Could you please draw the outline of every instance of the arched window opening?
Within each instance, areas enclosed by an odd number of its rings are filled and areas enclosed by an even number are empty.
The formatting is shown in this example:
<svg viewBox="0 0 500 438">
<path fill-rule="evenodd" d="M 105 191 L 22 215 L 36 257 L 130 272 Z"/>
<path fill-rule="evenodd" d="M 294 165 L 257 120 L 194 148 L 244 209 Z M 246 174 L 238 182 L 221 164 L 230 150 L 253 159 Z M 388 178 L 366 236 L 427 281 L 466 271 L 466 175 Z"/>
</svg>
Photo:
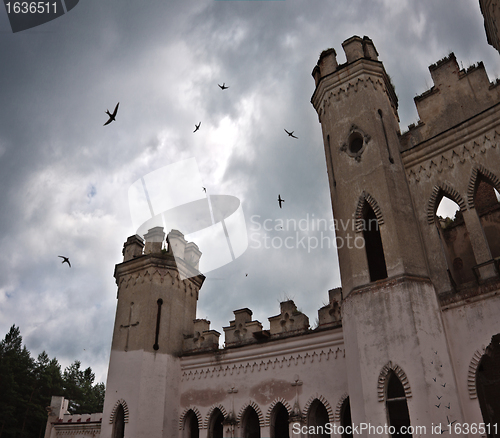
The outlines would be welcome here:
<svg viewBox="0 0 500 438">
<path fill-rule="evenodd" d="M 185 416 L 184 421 L 184 429 L 183 438 L 199 438 L 199 425 L 197 416 L 193 410 L 189 410 Z"/>
<path fill-rule="evenodd" d="M 340 423 L 344 430 L 343 435 L 342 433 L 342 438 L 349 438 L 353 437 L 352 430 L 352 424 L 350 404 L 349 397 L 347 397 L 343 402 L 341 407 L 340 416 Z M 349 434 L 346 430 L 347 427 L 349 427 L 348 431 L 350 432 Z"/>
<path fill-rule="evenodd" d="M 242 418 L 242 427 L 243 431 L 242 438 L 261 438 L 260 428 L 260 424 L 258 415 L 254 409 L 250 405 L 246 410 Z"/>
<path fill-rule="evenodd" d="M 412 437 L 412 435 L 407 433 L 403 434 L 401 431 L 402 427 L 405 432 L 410 425 L 410 420 L 405 391 L 403 385 L 392 369 L 387 376 L 386 397 L 386 406 L 389 426 L 394 426 L 396 432 L 390 436 L 395 437 Z"/>
<path fill-rule="evenodd" d="M 500 437 L 500 399 L 498 395 L 500 391 L 500 334 L 493 336 L 491 342 L 486 349 L 485 353 L 482 357 L 476 372 L 476 385 L 478 400 L 485 425 L 488 438 Z"/>
<path fill-rule="evenodd" d="M 309 409 L 307 421 L 308 431 L 314 431 L 314 434 L 309 433 L 309 437 L 321 438 L 325 438 L 329 437 L 327 424 L 329 423 L 329 419 L 328 412 L 325 406 L 318 399 L 314 400 Z"/>
<path fill-rule="evenodd" d="M 480 219 L 483 230 L 490 249 L 491 254 L 493 258 L 500 257 L 500 202 L 499 200 L 500 196 L 491 183 L 484 177 L 480 175 L 476 183 L 474 195 L 474 203 L 476 211 Z"/>
<path fill-rule="evenodd" d="M 440 238 L 442 248 L 447 262 L 449 274 L 455 285 L 459 285 L 476 280 L 474 274 L 472 267 L 476 265 L 475 258 L 467 229 L 459 205 L 442 193 L 441 192 L 435 215 L 435 221 Z"/>
<path fill-rule="evenodd" d="M 119 404 L 116 410 L 114 417 L 112 437 L 115 438 L 124 438 L 125 420 L 125 416 L 124 409 L 122 404 Z"/>
<path fill-rule="evenodd" d="M 208 429 L 208 438 L 223 438 L 223 428 L 224 416 L 220 409 L 216 407 L 213 411 L 210 418 Z"/>
<path fill-rule="evenodd" d="M 365 201 L 363 209 L 364 227 L 363 233 L 370 277 L 370 281 L 376 281 L 382 279 L 387 278 L 387 271 L 384 253 L 378 221 L 374 211 L 367 201 L 366 203 Z"/>
<path fill-rule="evenodd" d="M 289 416 L 288 412 L 286 408 L 282 403 L 278 403 L 273 410 L 271 420 L 271 438 L 289 438 Z"/>
</svg>

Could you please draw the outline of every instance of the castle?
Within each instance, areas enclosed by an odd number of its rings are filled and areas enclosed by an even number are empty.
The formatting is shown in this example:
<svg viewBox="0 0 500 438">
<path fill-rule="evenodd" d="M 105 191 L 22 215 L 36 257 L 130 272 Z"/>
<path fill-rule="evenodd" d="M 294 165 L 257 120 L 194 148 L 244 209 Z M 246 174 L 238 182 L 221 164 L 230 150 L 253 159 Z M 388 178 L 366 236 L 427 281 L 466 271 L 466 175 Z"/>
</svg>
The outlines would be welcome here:
<svg viewBox="0 0 500 438">
<path fill-rule="evenodd" d="M 219 332 L 211 329 L 208 320 L 196 319 L 196 304 L 204 278 L 197 270 L 201 251 L 174 229 L 167 236 L 168 251 L 161 250 L 165 235 L 161 228 L 153 228 L 143 237 L 131 236 L 123 247 L 123 263 L 116 266 L 117 308 L 103 414 L 67 415 L 67 402 L 61 396 L 52 399 L 45 438 L 64 436 L 115 438 L 183 438 L 272 437 L 425 436 L 444 433 L 454 436 L 500 436 L 500 317 L 500 176 L 500 85 L 490 83 L 482 63 L 461 71 L 453 54 L 429 67 L 434 86 L 415 99 L 420 121 L 400 135 L 397 96 L 371 39 L 354 36 L 342 44 L 348 62 L 338 65 L 334 48 L 323 52 L 312 72 L 316 86 L 312 99 L 322 128 L 334 218 L 340 221 L 356 220 L 355 234 L 364 238 L 363 248 L 338 248 L 342 288 L 329 290 L 329 303 L 318 311 L 319 326 L 311 331 L 307 316 L 298 311 L 293 301 L 281 302 L 279 314 L 269 318 L 269 330 L 252 318 L 252 310 L 244 308 L 234 311 L 234 318 L 224 330 L 226 347 L 219 349 Z M 453 221 L 439 218 L 436 212 L 444 196 L 457 203 L 458 211 Z M 338 235 L 346 240 L 353 231 L 339 227 Z"/>
</svg>

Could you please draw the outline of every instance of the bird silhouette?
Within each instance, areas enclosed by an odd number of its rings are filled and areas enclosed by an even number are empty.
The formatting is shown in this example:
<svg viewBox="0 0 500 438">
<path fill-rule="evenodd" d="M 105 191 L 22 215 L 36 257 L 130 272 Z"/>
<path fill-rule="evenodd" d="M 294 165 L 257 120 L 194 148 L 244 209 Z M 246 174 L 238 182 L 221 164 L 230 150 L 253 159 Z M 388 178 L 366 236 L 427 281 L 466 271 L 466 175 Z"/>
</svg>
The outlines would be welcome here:
<svg viewBox="0 0 500 438">
<path fill-rule="evenodd" d="M 68 263 L 69 267 L 71 267 L 71 265 L 68 257 L 61 256 L 57 256 L 64 259 L 62 262 L 62 263 L 66 263 L 64 262 Z"/>
<path fill-rule="evenodd" d="M 432 378 L 434 382 L 436 382 L 436 378 Z"/>
<path fill-rule="evenodd" d="M 117 121 L 116 120 L 115 118 L 118 110 L 119 102 L 118 102 L 112 114 L 107 109 L 105 112 L 109 117 L 108 121 L 102 126 L 105 126 L 109 124 L 113 121 Z"/>
<path fill-rule="evenodd" d="M 199 130 L 201 123 L 200 121 L 198 125 L 195 124 L 195 131 L 194 129 L 193 133 Z"/>
<path fill-rule="evenodd" d="M 440 386 L 444 387 L 446 386 L 446 383 L 445 383 Z"/>
<path fill-rule="evenodd" d="M 218 85 L 221 89 L 222 90 L 228 89 L 229 88 L 227 85 L 226 87 L 224 82 L 222 86 L 219 84 Z"/>
<path fill-rule="evenodd" d="M 279 193 L 278 197 L 279 207 L 282 208 L 282 202 L 286 202 L 285 201 L 283 198 L 282 200 Z"/>
<path fill-rule="evenodd" d="M 441 396 L 436 396 L 438 399 L 439 400 L 443 397 Z"/>
<path fill-rule="evenodd" d="M 204 187 L 202 187 L 203 190 L 206 194 L 206 188 Z"/>
<path fill-rule="evenodd" d="M 293 135 L 294 131 L 290 132 L 289 132 L 285 129 L 284 128 L 285 132 L 289 135 L 288 136 L 298 139 L 299 138 Z"/>
<path fill-rule="evenodd" d="M 450 405 L 451 407 L 451 403 L 448 403 L 448 405 L 444 407 L 448 408 L 446 409 L 451 409 Z"/>
<path fill-rule="evenodd" d="M 440 408 L 441 402 L 439 405 L 434 405 L 438 408 Z"/>
<path fill-rule="evenodd" d="M 248 277 L 248 273 L 247 272 L 246 277 Z"/>
</svg>

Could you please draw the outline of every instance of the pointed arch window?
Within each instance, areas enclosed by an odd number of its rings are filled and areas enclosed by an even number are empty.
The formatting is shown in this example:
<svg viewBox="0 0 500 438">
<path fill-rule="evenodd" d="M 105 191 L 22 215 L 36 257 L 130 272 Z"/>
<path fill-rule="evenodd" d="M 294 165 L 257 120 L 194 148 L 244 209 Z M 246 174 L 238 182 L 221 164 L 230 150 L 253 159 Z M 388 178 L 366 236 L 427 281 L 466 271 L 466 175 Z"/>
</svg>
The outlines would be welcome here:
<svg viewBox="0 0 500 438">
<path fill-rule="evenodd" d="M 191 408 L 186 414 L 184 418 L 183 438 L 199 438 L 199 423 L 198 418 L 195 412 Z"/>
<path fill-rule="evenodd" d="M 213 411 L 209 421 L 208 428 L 208 438 L 223 438 L 223 428 L 224 416 L 220 409 L 216 407 Z"/>
<path fill-rule="evenodd" d="M 489 178 L 480 173 L 479 174 L 476 181 L 474 192 L 474 205 L 482 226 L 493 259 L 500 256 L 500 195 Z"/>
<path fill-rule="evenodd" d="M 387 278 L 387 269 L 378 220 L 376 215 L 373 209 L 368 202 L 365 201 L 363 208 L 363 213 L 364 225 L 363 234 L 370 277 L 371 282 Z"/>
<path fill-rule="evenodd" d="M 352 424 L 350 404 L 349 397 L 347 397 L 343 402 L 341 407 L 340 414 L 340 423 L 344 430 L 343 435 L 342 433 L 342 438 L 353 438 L 352 429 Z M 345 428 L 350 428 L 346 429 L 352 433 L 348 433 Z"/>
<path fill-rule="evenodd" d="M 386 392 L 386 405 L 388 421 L 389 425 L 394 427 L 396 431 L 391 437 L 412 437 L 412 434 L 401 434 L 402 427 L 405 432 L 410 425 L 410 420 L 405 390 L 403 385 L 394 371 L 390 370 L 387 377 Z"/>
<path fill-rule="evenodd" d="M 315 434 L 308 434 L 309 437 L 321 438 L 325 438 L 329 437 L 327 425 L 329 422 L 329 418 L 328 411 L 323 403 L 319 400 L 315 399 L 311 404 L 308 412 L 307 421 L 308 430 L 313 430 L 314 430 Z"/>
<path fill-rule="evenodd" d="M 114 417 L 113 425 L 112 438 L 124 438 L 125 420 L 125 414 L 124 409 L 122 404 L 118 404 Z"/>
<path fill-rule="evenodd" d="M 285 406 L 281 403 L 277 403 L 272 413 L 271 420 L 271 438 L 289 438 L 289 415 L 288 411 Z"/>
<path fill-rule="evenodd" d="M 482 357 L 476 372 L 476 387 L 478 400 L 485 425 L 488 438 L 500 437 L 500 399 L 498 395 L 500 392 L 500 334 L 493 336 L 491 342 L 486 349 L 485 353 Z"/>
<path fill-rule="evenodd" d="M 455 285 L 467 283 L 475 280 L 474 274 L 472 267 L 476 265 L 474 253 L 460 205 L 449 197 L 441 190 L 438 194 L 436 200 L 436 209 L 434 215 L 434 221 L 437 228 L 441 244 L 447 263 L 449 275 Z"/>
<path fill-rule="evenodd" d="M 259 417 L 257 413 L 253 407 L 249 406 L 245 411 L 242 417 L 242 432 L 243 430 L 242 438 L 261 438 L 261 434 L 260 427 Z"/>
</svg>

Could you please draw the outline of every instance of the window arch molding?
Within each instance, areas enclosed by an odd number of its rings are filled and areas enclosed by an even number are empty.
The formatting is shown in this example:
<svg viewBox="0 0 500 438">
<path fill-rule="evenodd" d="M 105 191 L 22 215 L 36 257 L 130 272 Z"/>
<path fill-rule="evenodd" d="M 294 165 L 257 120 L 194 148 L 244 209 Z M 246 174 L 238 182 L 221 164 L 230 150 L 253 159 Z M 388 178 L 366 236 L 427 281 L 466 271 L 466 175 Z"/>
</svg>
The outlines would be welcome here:
<svg viewBox="0 0 500 438">
<path fill-rule="evenodd" d="M 198 423 L 198 427 L 201 429 L 203 426 L 203 420 L 200 411 L 195 407 L 189 407 L 185 409 L 184 410 L 180 417 L 179 422 L 179 430 L 183 430 L 184 424 L 186 417 L 191 410 L 195 415 L 197 419 Z"/>
<path fill-rule="evenodd" d="M 347 392 L 346 392 L 340 397 L 339 401 L 336 406 L 335 414 L 334 418 L 336 423 L 340 423 L 341 419 L 341 413 L 343 404 L 345 400 L 349 397 Z"/>
<path fill-rule="evenodd" d="M 432 190 L 431 195 L 429 199 L 427 211 L 427 220 L 429 225 L 435 224 L 435 217 L 438 206 L 441 200 L 442 196 L 447 196 L 459 206 L 461 212 L 467 211 L 467 207 L 465 202 L 458 191 L 456 190 L 449 184 L 443 182 L 439 184 L 434 186 Z"/>
<path fill-rule="evenodd" d="M 271 424 L 271 417 L 276 406 L 279 404 L 283 405 L 287 411 L 290 417 L 292 414 L 293 410 L 290 405 L 286 400 L 282 398 L 278 398 L 273 401 L 267 411 L 265 421 L 265 425 L 268 426 Z"/>
<path fill-rule="evenodd" d="M 310 397 L 303 409 L 302 414 L 303 418 L 307 418 L 310 408 L 312 404 L 315 400 L 317 400 L 323 404 L 327 411 L 328 412 L 329 422 L 332 423 L 334 422 L 334 415 L 333 410 L 330 404 L 324 396 L 316 394 L 316 395 Z"/>
<path fill-rule="evenodd" d="M 240 410 L 237 417 L 237 423 L 241 423 L 242 418 L 246 411 L 249 407 L 253 408 L 257 415 L 259 419 L 259 424 L 261 428 L 265 426 L 265 422 L 264 417 L 261 410 L 257 404 L 253 401 L 250 401 L 245 404 Z"/>
<path fill-rule="evenodd" d="M 384 402 L 386 398 L 385 390 L 388 377 L 391 371 L 393 371 L 402 383 L 405 393 L 406 398 L 411 398 L 412 395 L 410 385 L 407 377 L 405 373 L 400 366 L 389 361 L 382 369 L 379 376 L 377 389 L 378 393 L 378 402 Z"/>
<path fill-rule="evenodd" d="M 471 399 L 477 399 L 477 389 L 476 384 L 477 370 L 479 366 L 481 360 L 486 350 L 483 345 L 481 348 L 475 351 L 473 356 L 469 364 L 468 371 L 467 381 L 469 397 Z"/>
<path fill-rule="evenodd" d="M 127 404 L 124 399 L 119 399 L 115 404 L 111 413 L 109 423 L 112 424 L 114 423 L 117 411 L 120 405 L 122 406 L 124 413 L 124 423 L 128 423 L 129 417 L 129 409 Z"/>
<path fill-rule="evenodd" d="M 384 224 L 384 219 L 380 208 L 376 200 L 367 192 L 363 191 L 358 200 L 355 215 L 355 229 L 356 233 L 362 232 L 364 228 L 364 219 L 363 215 L 364 203 L 366 202 L 370 205 L 374 212 L 379 226 Z"/>
<path fill-rule="evenodd" d="M 226 409 L 220 404 L 217 405 L 212 405 L 208 411 L 208 413 L 206 414 L 203 426 L 204 429 L 208 429 L 209 425 L 212 415 L 215 410 L 216 409 L 220 410 L 225 419 L 229 416 L 228 415 Z"/>
<path fill-rule="evenodd" d="M 470 209 L 475 208 L 475 191 L 477 183 L 479 177 L 482 176 L 500 193 L 500 179 L 492 172 L 487 169 L 482 165 L 477 165 L 472 169 L 471 176 L 469 182 L 467 191 L 468 199 L 468 208 Z"/>
</svg>

